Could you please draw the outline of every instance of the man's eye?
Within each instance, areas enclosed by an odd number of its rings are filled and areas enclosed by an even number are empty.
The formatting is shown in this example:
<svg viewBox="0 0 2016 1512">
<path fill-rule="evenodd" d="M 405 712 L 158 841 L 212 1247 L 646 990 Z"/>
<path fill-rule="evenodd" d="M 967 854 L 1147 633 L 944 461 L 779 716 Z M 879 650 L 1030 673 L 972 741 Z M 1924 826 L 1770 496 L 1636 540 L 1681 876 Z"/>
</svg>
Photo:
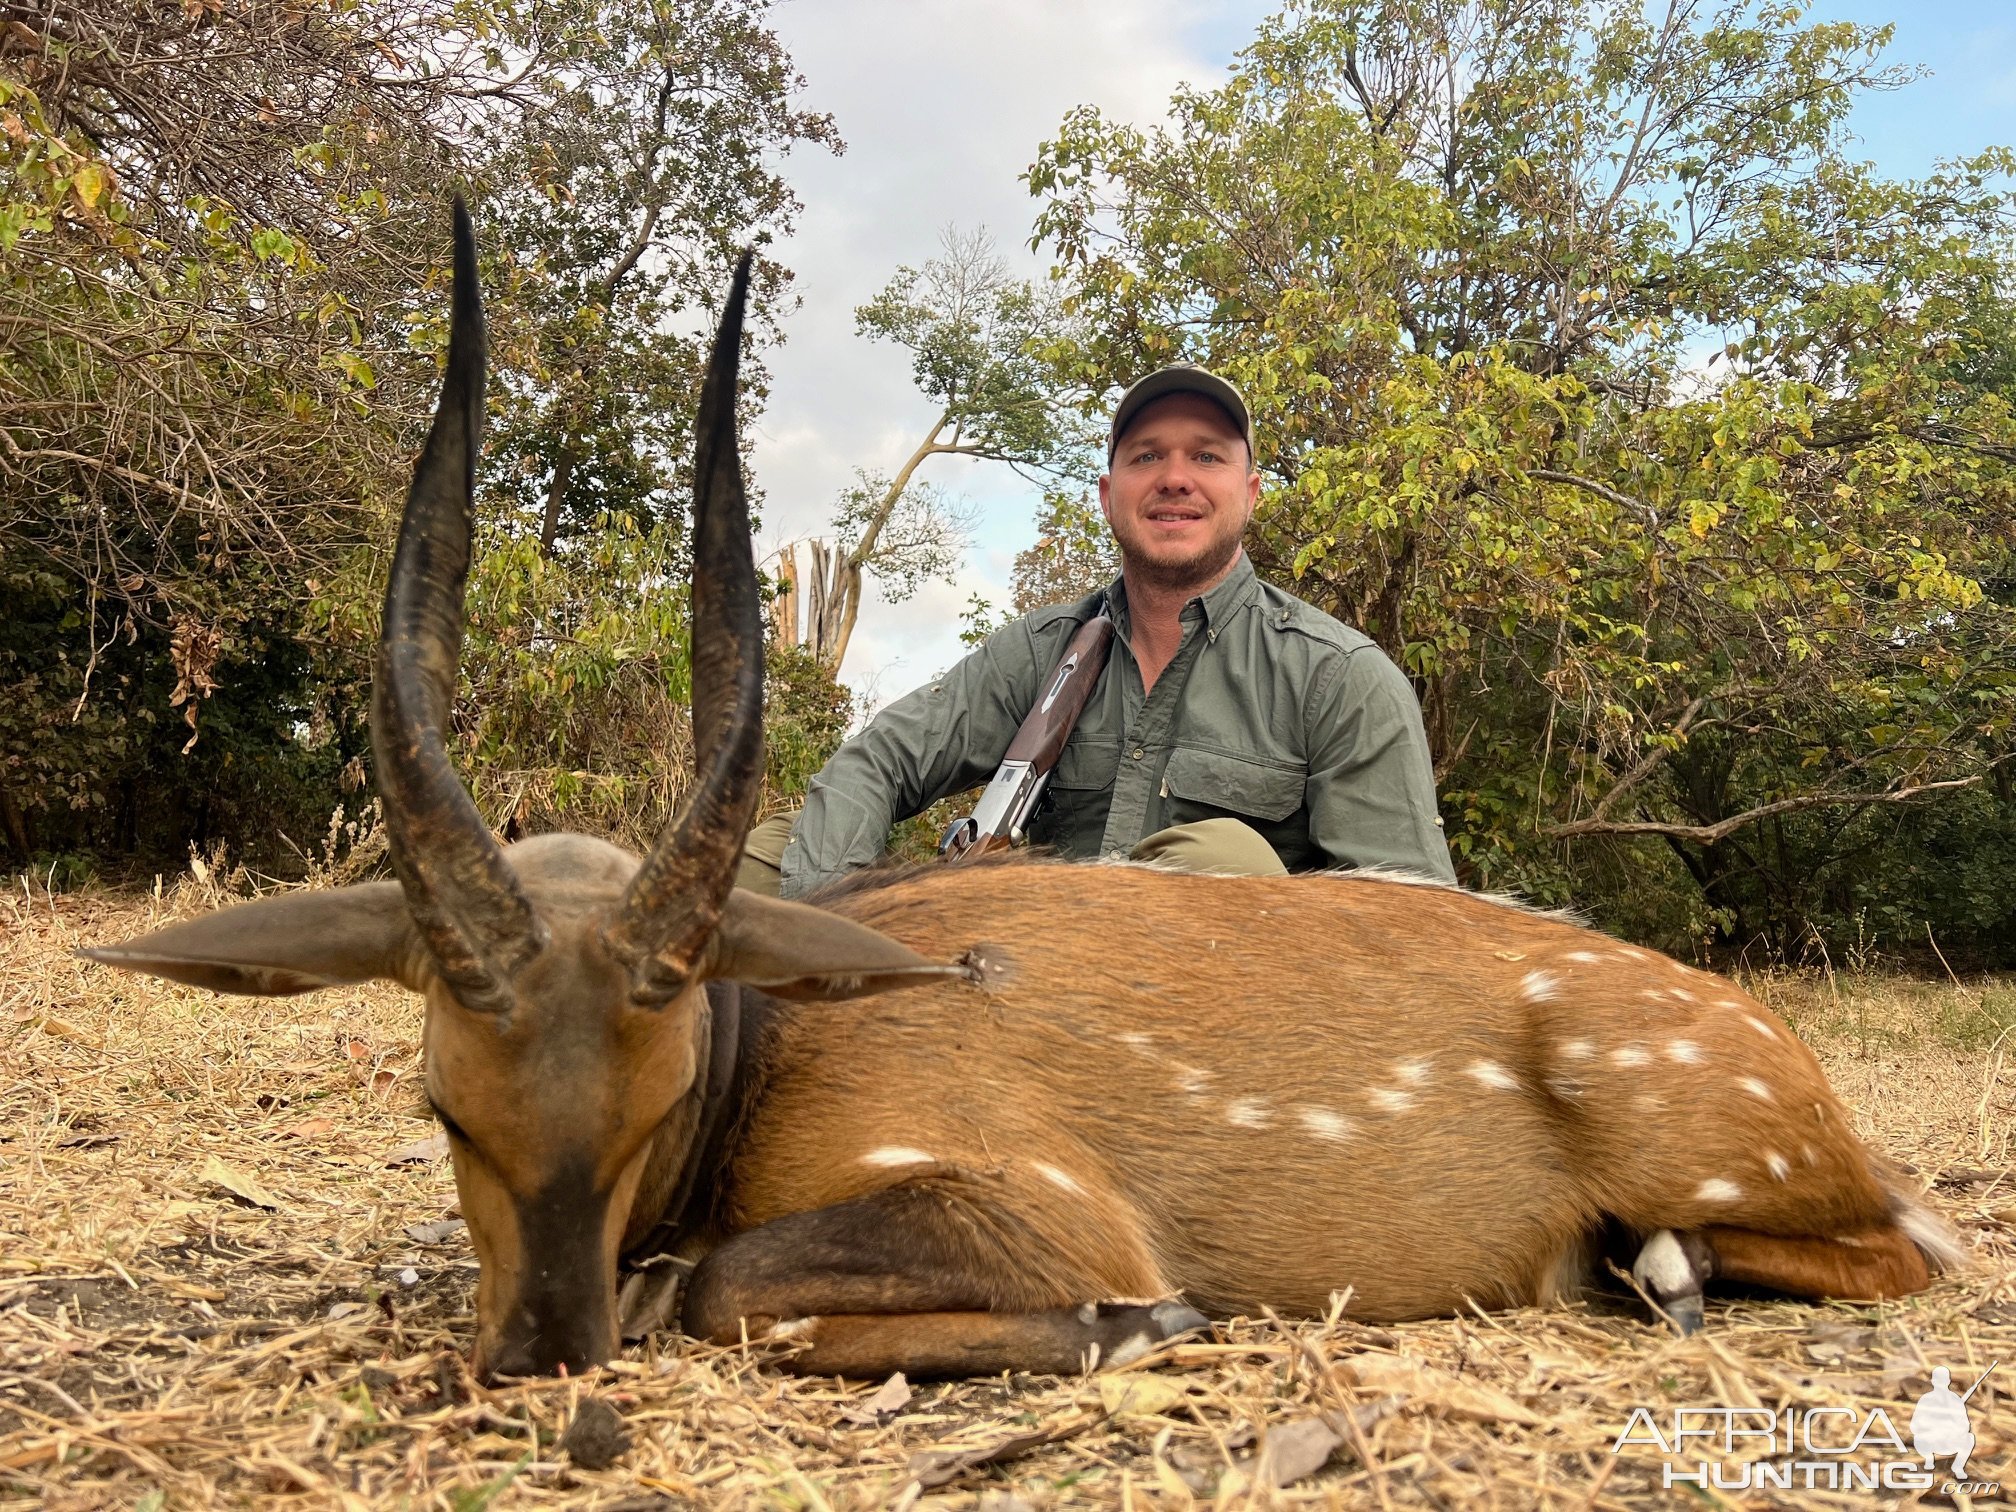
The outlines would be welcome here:
<svg viewBox="0 0 2016 1512">
<path fill-rule="evenodd" d="M 1197 454 L 1197 459 L 1202 462 L 1218 462 L 1223 460 L 1218 453 L 1208 451 L 1202 451 Z"/>
</svg>

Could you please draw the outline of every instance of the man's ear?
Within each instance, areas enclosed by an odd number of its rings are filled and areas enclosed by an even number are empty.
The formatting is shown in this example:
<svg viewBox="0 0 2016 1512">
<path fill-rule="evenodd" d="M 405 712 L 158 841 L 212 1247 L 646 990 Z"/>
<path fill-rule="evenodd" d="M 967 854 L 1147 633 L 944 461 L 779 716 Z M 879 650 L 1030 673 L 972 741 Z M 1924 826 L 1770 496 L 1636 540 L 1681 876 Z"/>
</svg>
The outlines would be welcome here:
<svg viewBox="0 0 2016 1512">
<path fill-rule="evenodd" d="M 175 924 L 119 945 L 81 949 L 78 954 L 101 963 L 222 992 L 280 996 L 373 979 L 394 979 L 417 991 L 425 990 L 425 958 L 397 882 L 382 882 L 321 891 L 293 893 L 238 905 L 197 919 Z"/>
<path fill-rule="evenodd" d="M 950 979 L 969 979 L 973 972 L 962 964 L 934 964 L 879 932 L 818 908 L 735 888 L 728 896 L 703 974 L 706 978 L 734 980 L 792 1000 L 839 1000 Z"/>
</svg>

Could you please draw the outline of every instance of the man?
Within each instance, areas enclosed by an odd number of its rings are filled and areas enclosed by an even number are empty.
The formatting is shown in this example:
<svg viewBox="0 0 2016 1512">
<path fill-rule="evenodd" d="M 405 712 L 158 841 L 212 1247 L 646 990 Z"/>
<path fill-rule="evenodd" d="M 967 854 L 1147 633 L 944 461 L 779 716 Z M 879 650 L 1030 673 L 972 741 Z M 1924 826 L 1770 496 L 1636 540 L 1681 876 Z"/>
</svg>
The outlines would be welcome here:
<svg viewBox="0 0 2016 1512">
<path fill-rule="evenodd" d="M 1418 704 L 1404 676 L 1367 638 L 1257 578 L 1239 543 L 1259 496 L 1248 407 L 1233 385 L 1198 367 L 1163 368 L 1130 388 L 1115 411 L 1099 500 L 1123 559 L 1120 581 L 1079 603 L 1041 609 L 1007 626 L 941 678 L 886 707 L 813 778 L 801 815 L 770 820 L 751 835 L 739 883 L 795 898 L 879 857 L 891 824 L 989 779 L 1071 634 L 1105 602 L 1118 628 L 1107 665 L 1051 777 L 1029 837 L 1070 857 L 1124 856 L 1204 871 L 1262 873 L 1377 865 L 1453 882 Z"/>
</svg>

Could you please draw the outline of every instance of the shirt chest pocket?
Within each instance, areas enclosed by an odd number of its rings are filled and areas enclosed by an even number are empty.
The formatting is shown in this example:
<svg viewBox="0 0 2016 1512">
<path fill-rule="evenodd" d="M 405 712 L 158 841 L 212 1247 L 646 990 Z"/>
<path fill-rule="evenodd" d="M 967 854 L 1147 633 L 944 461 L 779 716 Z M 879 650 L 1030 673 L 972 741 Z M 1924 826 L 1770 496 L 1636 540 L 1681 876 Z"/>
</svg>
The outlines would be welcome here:
<svg viewBox="0 0 2016 1512">
<path fill-rule="evenodd" d="M 1075 740 L 1066 745 L 1046 784 L 1044 795 L 1029 827 L 1030 838 L 1037 844 L 1054 847 L 1069 857 L 1097 855 L 1111 805 L 1121 750 L 1118 741 Z"/>
<path fill-rule="evenodd" d="M 1228 815 L 1259 822 L 1256 827 L 1276 825 L 1292 816 L 1302 807 L 1307 779 L 1307 766 L 1269 763 L 1204 750 L 1180 748 L 1171 754 L 1163 779 L 1164 792 L 1172 802 L 1171 823 L 1183 823 L 1202 818 Z"/>
</svg>

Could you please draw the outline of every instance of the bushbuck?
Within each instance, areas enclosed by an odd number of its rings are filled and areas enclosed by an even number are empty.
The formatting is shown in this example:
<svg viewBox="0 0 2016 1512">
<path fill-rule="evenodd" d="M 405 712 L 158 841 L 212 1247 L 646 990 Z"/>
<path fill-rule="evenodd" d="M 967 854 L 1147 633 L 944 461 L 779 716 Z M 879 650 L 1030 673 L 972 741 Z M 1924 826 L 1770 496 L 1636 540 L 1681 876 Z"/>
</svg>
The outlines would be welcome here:
<svg viewBox="0 0 2016 1512">
<path fill-rule="evenodd" d="M 697 419 L 692 595 L 695 783 L 647 857 L 570 833 L 499 846 L 452 769 L 443 741 L 456 679 L 486 355 L 472 232 L 457 204 L 451 345 L 441 402 L 413 481 L 386 596 L 370 729 L 396 881 L 262 899 L 87 954 L 96 960 L 226 992 L 283 994 L 384 977 L 424 995 L 426 1079 L 480 1263 L 474 1366 L 489 1376 L 582 1370 L 619 1349 L 618 1263 L 673 1247 L 696 1260 L 679 1304 L 684 1329 L 703 1340 L 792 1339 L 794 1369 L 845 1375 L 1066 1371 L 1127 1361 L 1214 1315 L 1317 1312 L 1346 1287 L 1352 1316 L 1380 1322 L 1546 1302 L 1576 1289 L 1620 1242 L 1645 1290 L 1683 1327 L 1698 1327 L 1710 1277 L 1808 1297 L 1883 1298 L 1910 1292 L 1960 1257 L 1948 1230 L 1857 1137 L 1813 1057 L 1780 1020 L 1729 982 L 1554 917 L 1451 888 L 1362 873 L 1255 879 L 1022 859 L 863 873 L 805 904 L 768 900 L 731 887 L 762 774 L 762 621 L 733 416 L 748 261 L 734 275 Z"/>
</svg>

